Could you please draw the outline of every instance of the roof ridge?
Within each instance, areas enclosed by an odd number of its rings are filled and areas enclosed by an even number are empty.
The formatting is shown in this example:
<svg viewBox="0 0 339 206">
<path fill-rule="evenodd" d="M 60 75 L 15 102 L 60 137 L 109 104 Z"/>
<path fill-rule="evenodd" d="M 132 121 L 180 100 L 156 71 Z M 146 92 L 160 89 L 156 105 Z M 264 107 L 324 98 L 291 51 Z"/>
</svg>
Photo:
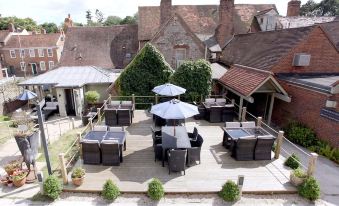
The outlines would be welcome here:
<svg viewBox="0 0 339 206">
<path fill-rule="evenodd" d="M 242 69 L 246 69 L 262 73 L 265 73 L 270 75 L 274 75 L 274 73 L 269 71 L 259 69 L 252 67 L 247 66 L 238 64 L 234 64 L 234 66 L 244 68 Z"/>
</svg>

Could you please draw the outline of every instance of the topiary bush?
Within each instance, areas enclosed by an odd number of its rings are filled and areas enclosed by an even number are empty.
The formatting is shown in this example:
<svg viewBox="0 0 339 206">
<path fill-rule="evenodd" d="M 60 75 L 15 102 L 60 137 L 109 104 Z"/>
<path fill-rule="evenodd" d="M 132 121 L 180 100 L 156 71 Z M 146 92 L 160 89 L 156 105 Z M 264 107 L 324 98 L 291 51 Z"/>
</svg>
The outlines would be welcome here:
<svg viewBox="0 0 339 206">
<path fill-rule="evenodd" d="M 154 178 L 148 185 L 148 189 L 147 193 L 149 197 L 153 200 L 160 200 L 164 195 L 164 189 L 162 183 L 159 179 Z"/>
<path fill-rule="evenodd" d="M 212 80 L 212 74 L 211 67 L 210 63 L 202 59 L 194 62 L 192 61 L 187 61 L 182 64 L 176 71 L 171 78 L 171 82 L 176 85 L 180 86 L 186 89 L 186 93 L 182 95 L 183 99 L 190 101 L 196 101 L 196 98 L 201 96 L 201 95 L 205 96 L 210 94 L 211 90 Z"/>
<path fill-rule="evenodd" d="M 89 91 L 85 93 L 85 98 L 87 102 L 87 103 L 92 104 L 94 104 L 98 102 L 100 98 L 100 94 L 96 91 Z"/>
<path fill-rule="evenodd" d="M 302 146 L 307 147 L 313 146 L 318 144 L 319 140 L 317 139 L 316 135 L 313 130 L 302 124 L 297 122 L 291 122 L 287 127 L 285 130 L 286 136 L 289 140 L 293 142 Z"/>
<path fill-rule="evenodd" d="M 299 168 L 300 164 L 299 162 L 300 162 L 298 155 L 297 157 L 296 154 L 293 153 L 290 157 L 288 157 L 284 163 L 284 165 L 293 169 L 295 169 Z"/>
<path fill-rule="evenodd" d="M 114 184 L 112 180 L 107 180 L 103 186 L 103 188 L 102 195 L 104 199 L 108 200 L 113 201 L 120 196 L 120 191 L 118 187 Z"/>
<path fill-rule="evenodd" d="M 230 180 L 228 180 L 223 186 L 221 192 L 220 190 L 219 195 L 224 201 L 231 202 L 238 200 L 240 197 L 240 191 L 237 184 L 234 182 Z"/>
<path fill-rule="evenodd" d="M 318 181 L 313 177 L 309 177 L 298 187 L 298 191 L 299 195 L 303 197 L 312 201 L 313 201 L 319 198 L 320 196 L 320 187 Z"/>
<path fill-rule="evenodd" d="M 58 198 L 60 195 L 62 191 L 62 186 L 57 177 L 53 175 L 49 175 L 51 176 L 47 177 L 43 184 L 43 188 L 44 194 L 48 196 L 50 198 L 54 200 Z"/>
</svg>

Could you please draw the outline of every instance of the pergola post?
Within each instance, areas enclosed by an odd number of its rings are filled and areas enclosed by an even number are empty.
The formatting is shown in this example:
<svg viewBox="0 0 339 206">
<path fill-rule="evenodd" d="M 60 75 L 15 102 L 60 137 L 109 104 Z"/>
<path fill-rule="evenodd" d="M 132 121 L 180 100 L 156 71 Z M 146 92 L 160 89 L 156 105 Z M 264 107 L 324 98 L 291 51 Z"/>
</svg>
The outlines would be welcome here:
<svg viewBox="0 0 339 206">
<path fill-rule="evenodd" d="M 316 163 L 318 156 L 318 154 L 316 153 L 311 153 L 311 155 L 309 161 L 308 168 L 307 172 L 308 176 L 312 176 L 314 174 Z"/>
<path fill-rule="evenodd" d="M 246 121 L 246 117 L 247 109 L 248 108 L 244 107 L 242 109 L 241 121 L 244 122 Z"/>
<path fill-rule="evenodd" d="M 268 125 L 272 124 L 271 123 L 272 111 L 273 113 L 274 100 L 275 96 L 273 92 L 271 95 L 271 99 L 270 104 L 268 116 Z"/>
<path fill-rule="evenodd" d="M 240 97 L 239 108 L 238 116 L 238 120 L 241 121 L 242 113 L 243 101 L 243 97 Z"/>
<path fill-rule="evenodd" d="M 274 157 L 275 159 L 279 159 L 281 151 L 281 149 L 283 141 L 284 131 L 279 131 L 278 135 L 277 140 L 275 151 L 275 155 Z"/>
<path fill-rule="evenodd" d="M 63 182 L 64 184 L 68 184 L 67 170 L 64 157 L 64 153 L 60 153 L 59 155 L 59 159 L 60 163 L 61 171 Z"/>
<path fill-rule="evenodd" d="M 257 127 L 261 127 L 262 123 L 262 117 L 258 117 L 257 120 Z"/>
</svg>

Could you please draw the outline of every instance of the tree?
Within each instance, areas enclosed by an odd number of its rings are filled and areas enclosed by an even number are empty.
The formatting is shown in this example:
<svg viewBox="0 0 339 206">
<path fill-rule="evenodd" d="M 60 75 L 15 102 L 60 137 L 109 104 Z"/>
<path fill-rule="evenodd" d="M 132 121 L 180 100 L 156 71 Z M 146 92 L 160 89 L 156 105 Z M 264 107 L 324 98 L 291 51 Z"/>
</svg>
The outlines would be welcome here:
<svg viewBox="0 0 339 206">
<path fill-rule="evenodd" d="M 56 24 L 54 23 L 46 23 L 48 22 L 45 23 L 40 25 L 41 28 L 45 29 L 47 33 L 56 33 L 58 32 L 58 28 Z"/>
<path fill-rule="evenodd" d="M 100 10 L 96 9 L 95 13 L 96 17 L 98 23 L 102 24 L 104 20 L 104 16 L 102 12 Z"/>
<path fill-rule="evenodd" d="M 106 26 L 119 25 L 122 20 L 120 17 L 116 16 L 108 16 L 104 22 L 103 25 Z"/>
<path fill-rule="evenodd" d="M 120 95 L 127 96 L 132 95 L 132 94 L 145 96 L 146 95 L 154 95 L 151 90 L 156 86 L 169 82 L 169 79 L 173 71 L 170 66 L 165 60 L 163 56 L 154 46 L 149 43 L 147 43 L 141 51 L 137 54 L 133 60 L 124 70 L 121 74 L 116 83 L 116 87 Z M 144 102 L 148 102 L 145 99 Z"/>
<path fill-rule="evenodd" d="M 92 14 L 90 10 L 87 10 L 86 13 L 87 25 L 91 26 L 89 25 L 91 25 L 93 21 L 92 20 Z"/>
<path fill-rule="evenodd" d="M 202 59 L 194 62 L 192 61 L 187 61 L 182 64 L 176 71 L 172 77 L 171 82 L 176 85 L 180 86 L 186 89 L 186 92 L 184 96 L 187 100 L 196 101 L 196 98 L 201 95 L 205 96 L 209 94 L 211 90 L 212 76 L 211 67 L 210 63 Z"/>
<path fill-rule="evenodd" d="M 335 16 L 339 15 L 339 0 L 324 0 L 319 3 L 314 2 L 314 0 L 308 0 L 308 2 L 301 6 L 300 13 L 303 16 Z"/>
<path fill-rule="evenodd" d="M 8 29 L 8 25 L 9 23 L 13 23 L 14 24 L 16 28 L 25 29 L 29 31 L 38 30 L 39 28 L 37 24 L 33 19 L 29 18 L 19 18 L 15 16 L 11 16 L 13 17 L 4 17 L 0 18 L 0 30 L 6 30 Z"/>
<path fill-rule="evenodd" d="M 121 25 L 128 24 L 137 24 L 137 16 L 135 15 L 133 16 L 126 16 L 120 23 Z"/>
</svg>

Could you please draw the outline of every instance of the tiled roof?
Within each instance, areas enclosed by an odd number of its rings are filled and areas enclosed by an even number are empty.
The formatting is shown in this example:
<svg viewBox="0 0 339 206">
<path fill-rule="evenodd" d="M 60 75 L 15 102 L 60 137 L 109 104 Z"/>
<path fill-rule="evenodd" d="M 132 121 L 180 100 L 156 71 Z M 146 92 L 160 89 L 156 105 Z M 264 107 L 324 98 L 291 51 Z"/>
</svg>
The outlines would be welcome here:
<svg viewBox="0 0 339 206">
<path fill-rule="evenodd" d="M 337 18 L 332 16 L 328 17 L 324 16 L 316 17 L 295 16 L 291 17 L 286 17 L 280 16 L 282 17 L 278 17 L 278 21 L 279 21 L 281 29 L 294 28 L 302 27 L 311 26 L 318 23 L 322 23 L 331 22 L 335 20 Z"/>
<path fill-rule="evenodd" d="M 212 75 L 212 79 L 217 80 L 221 78 L 227 71 L 228 69 L 222 65 L 218 63 L 212 63 L 211 65 Z"/>
<path fill-rule="evenodd" d="M 0 42 L 4 42 L 6 38 L 10 33 L 9 30 L 0 30 Z"/>
<path fill-rule="evenodd" d="M 253 33 L 236 35 L 233 39 L 223 50 L 221 60 L 223 62 L 230 65 L 235 64 L 245 65 L 246 66 L 264 70 L 269 70 L 284 56 L 294 47 L 301 41 L 312 31 L 313 27 L 303 27 L 301 28 L 287 29 L 281 30 L 262 32 Z"/>
<path fill-rule="evenodd" d="M 54 33 L 52 34 L 43 34 L 23 35 L 12 35 L 8 41 L 5 47 L 8 48 L 17 48 L 42 47 L 49 47 L 56 46 L 61 34 L 59 33 Z"/>
<path fill-rule="evenodd" d="M 120 69 L 124 68 L 138 51 L 138 41 L 137 37 L 138 29 L 138 25 L 120 25 L 122 26 L 102 27 L 70 27 L 67 32 L 67 37 L 65 42 L 64 49 L 60 62 L 61 66 L 94 66 L 111 69 L 114 68 Z"/>
<path fill-rule="evenodd" d="M 251 69 L 239 65 L 235 65 L 230 68 L 219 80 L 222 84 L 238 92 L 246 97 L 250 96 L 256 89 L 270 77 L 270 74 L 267 72 L 259 71 Z"/>
<path fill-rule="evenodd" d="M 339 18 L 338 21 L 331 22 L 322 24 L 320 25 L 321 27 L 327 35 L 333 44 L 336 48 L 339 53 Z"/>
<path fill-rule="evenodd" d="M 219 10 L 218 12 L 219 5 L 178 5 L 172 7 L 174 12 L 180 15 L 189 26 L 192 32 L 199 34 L 211 34 L 213 35 L 219 21 Z M 139 32 L 138 36 L 139 40 L 150 40 L 156 33 L 159 29 L 160 25 L 160 7 L 145 6 L 147 7 L 139 7 Z M 259 11 L 265 10 L 271 8 L 275 8 L 275 4 L 238 4 L 234 6 L 236 10 L 234 19 L 235 33 L 246 33 L 249 28 L 253 18 L 257 13 Z"/>
</svg>

